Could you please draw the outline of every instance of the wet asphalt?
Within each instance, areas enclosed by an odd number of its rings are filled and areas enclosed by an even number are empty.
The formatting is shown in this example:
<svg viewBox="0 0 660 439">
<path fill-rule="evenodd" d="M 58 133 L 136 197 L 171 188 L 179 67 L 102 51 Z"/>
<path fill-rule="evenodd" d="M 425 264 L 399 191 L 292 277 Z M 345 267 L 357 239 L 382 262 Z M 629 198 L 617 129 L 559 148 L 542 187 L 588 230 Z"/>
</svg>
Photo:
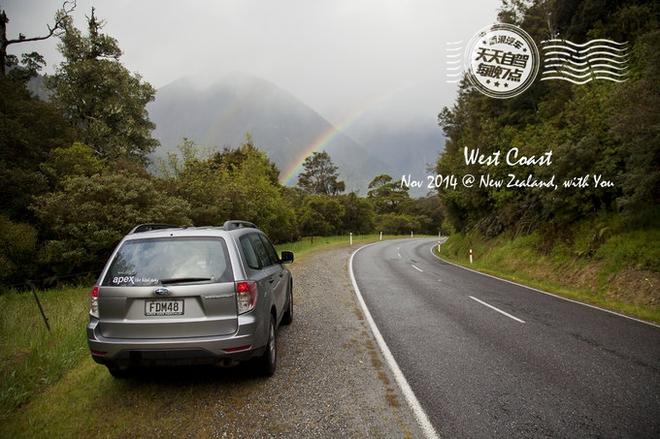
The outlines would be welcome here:
<svg viewBox="0 0 660 439">
<path fill-rule="evenodd" d="M 362 249 L 355 255 L 353 264 L 356 280 L 366 303 L 389 348 L 435 428 L 441 437 L 461 438 L 524 437 L 580 438 L 597 437 L 660 438 L 660 328 L 543 294 L 526 288 L 468 271 L 437 259 L 430 251 L 437 239 L 406 239 L 379 243 Z"/>
</svg>

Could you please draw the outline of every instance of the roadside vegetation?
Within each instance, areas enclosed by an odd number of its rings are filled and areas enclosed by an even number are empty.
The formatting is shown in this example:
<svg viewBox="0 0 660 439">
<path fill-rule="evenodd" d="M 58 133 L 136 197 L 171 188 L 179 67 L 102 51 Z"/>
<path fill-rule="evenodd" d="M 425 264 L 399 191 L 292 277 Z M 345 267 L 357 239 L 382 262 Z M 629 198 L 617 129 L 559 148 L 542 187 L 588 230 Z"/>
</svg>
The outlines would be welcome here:
<svg viewBox="0 0 660 439">
<path fill-rule="evenodd" d="M 297 260 L 309 253 L 313 251 L 322 250 L 349 245 L 350 236 L 345 235 L 339 236 L 328 236 L 306 237 L 296 242 L 279 244 L 275 246 L 278 252 L 285 250 L 293 251 Z M 354 234 L 352 241 L 354 246 L 378 241 L 380 238 L 380 234 L 366 234 L 362 235 Z M 383 234 L 382 240 L 393 239 L 409 238 L 410 234 L 401 235 L 387 234 Z M 413 235 L 416 237 L 425 237 L 430 235 L 423 234 L 421 235 Z"/>
<path fill-rule="evenodd" d="M 0 366 L 0 424 L 8 423 L 8 418 L 36 395 L 59 381 L 65 372 L 77 366 L 82 358 L 88 353 L 84 328 L 88 313 L 89 289 L 80 287 L 71 287 L 40 291 L 38 295 L 49 321 L 51 331 L 47 330 L 34 298 L 30 292 L 5 291 L 0 297 Z"/>
<path fill-rule="evenodd" d="M 642 318 L 658 322 L 660 301 L 660 220 L 660 85 L 656 79 L 660 69 L 660 54 L 654 49 L 660 42 L 660 8 L 657 2 L 620 1 L 615 3 L 561 0 L 547 1 L 504 1 L 499 14 L 500 21 L 520 26 L 537 41 L 559 38 L 581 43 L 600 37 L 627 43 L 629 71 L 624 82 L 597 81 L 576 85 L 563 81 L 538 81 L 523 94 L 507 100 L 491 99 L 476 91 L 469 81 L 462 80 L 455 104 L 439 113 L 439 122 L 447 137 L 446 145 L 436 164 L 436 171 L 443 175 L 489 175 L 494 179 L 506 179 L 509 173 L 523 179 L 530 175 L 545 181 L 555 175 L 558 186 L 555 191 L 536 188 L 474 187 L 440 188 L 439 195 L 445 221 L 442 229 L 451 236 L 442 249 L 443 256 L 466 264 L 469 248 L 473 248 L 475 268 Z M 515 146 L 526 156 L 537 156 L 552 150 L 552 165 L 519 166 L 466 164 L 464 148 L 478 148 L 481 154 L 505 153 Z M 614 187 L 563 187 L 563 179 L 599 175 L 614 182 Z"/>
<path fill-rule="evenodd" d="M 540 232 L 516 236 L 505 233 L 491 239 L 478 232 L 458 233 L 449 237 L 437 254 L 453 262 L 490 274 L 645 320 L 660 323 L 660 298 L 657 293 L 660 288 L 660 228 L 647 225 L 634 229 L 625 229 L 626 222 L 616 214 L 576 224 L 571 231 L 571 237 L 558 244 L 548 242 Z M 468 262 L 470 248 L 473 253 L 473 263 Z M 654 221 L 660 218 L 657 214 Z"/>
</svg>

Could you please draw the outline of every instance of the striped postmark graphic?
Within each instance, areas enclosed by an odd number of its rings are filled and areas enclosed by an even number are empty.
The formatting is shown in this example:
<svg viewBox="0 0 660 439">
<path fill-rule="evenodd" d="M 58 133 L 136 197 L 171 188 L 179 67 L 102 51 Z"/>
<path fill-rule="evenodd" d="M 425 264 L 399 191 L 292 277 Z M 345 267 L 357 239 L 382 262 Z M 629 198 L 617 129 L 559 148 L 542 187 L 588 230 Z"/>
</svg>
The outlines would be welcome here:
<svg viewBox="0 0 660 439">
<path fill-rule="evenodd" d="M 462 60 L 463 52 L 463 40 L 458 40 L 460 41 L 445 42 L 445 79 L 447 83 L 458 83 L 460 80 L 463 73 L 463 67 L 462 69 L 463 59 Z"/>
<path fill-rule="evenodd" d="M 627 80 L 629 55 L 629 47 L 628 42 L 618 42 L 606 39 L 593 39 L 581 45 L 568 40 L 558 39 L 550 39 L 541 42 L 543 58 L 541 81 L 550 80 L 562 80 L 581 85 L 594 80 L 605 80 L 615 82 L 623 82 Z"/>
</svg>

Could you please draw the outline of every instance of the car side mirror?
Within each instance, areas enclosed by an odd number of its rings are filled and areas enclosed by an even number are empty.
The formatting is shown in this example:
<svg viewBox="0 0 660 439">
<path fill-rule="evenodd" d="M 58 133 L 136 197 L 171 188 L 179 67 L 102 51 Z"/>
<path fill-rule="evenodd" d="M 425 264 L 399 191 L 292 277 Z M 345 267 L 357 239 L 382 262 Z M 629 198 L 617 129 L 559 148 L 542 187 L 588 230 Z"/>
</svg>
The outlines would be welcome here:
<svg viewBox="0 0 660 439">
<path fill-rule="evenodd" d="M 281 256 L 280 262 L 285 264 L 288 263 L 292 263 L 294 260 L 294 253 L 290 251 L 282 251 Z"/>
</svg>

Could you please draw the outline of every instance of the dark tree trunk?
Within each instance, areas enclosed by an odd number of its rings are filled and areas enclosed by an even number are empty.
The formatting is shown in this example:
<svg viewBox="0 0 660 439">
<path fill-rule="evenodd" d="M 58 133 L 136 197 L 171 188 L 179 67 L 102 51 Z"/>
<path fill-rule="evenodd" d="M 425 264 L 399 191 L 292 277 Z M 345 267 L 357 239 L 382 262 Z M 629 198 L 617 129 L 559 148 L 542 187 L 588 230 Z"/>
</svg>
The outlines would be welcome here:
<svg viewBox="0 0 660 439">
<path fill-rule="evenodd" d="M 39 41 L 45 40 L 53 36 L 59 36 L 63 30 L 64 20 L 75 8 L 76 4 L 75 0 L 66 0 L 56 16 L 55 24 L 51 27 L 49 24 L 47 27 L 48 31 L 47 35 L 38 37 L 26 38 L 23 34 L 19 34 L 18 39 L 7 39 L 7 24 L 9 20 L 4 10 L 0 10 L 0 77 L 4 77 L 6 73 L 6 69 L 7 47 L 11 44 Z"/>
<path fill-rule="evenodd" d="M 5 76 L 6 63 L 6 59 L 7 51 L 6 53 L 7 44 L 6 31 L 6 27 L 8 20 L 4 10 L 0 12 L 0 78 Z"/>
</svg>

